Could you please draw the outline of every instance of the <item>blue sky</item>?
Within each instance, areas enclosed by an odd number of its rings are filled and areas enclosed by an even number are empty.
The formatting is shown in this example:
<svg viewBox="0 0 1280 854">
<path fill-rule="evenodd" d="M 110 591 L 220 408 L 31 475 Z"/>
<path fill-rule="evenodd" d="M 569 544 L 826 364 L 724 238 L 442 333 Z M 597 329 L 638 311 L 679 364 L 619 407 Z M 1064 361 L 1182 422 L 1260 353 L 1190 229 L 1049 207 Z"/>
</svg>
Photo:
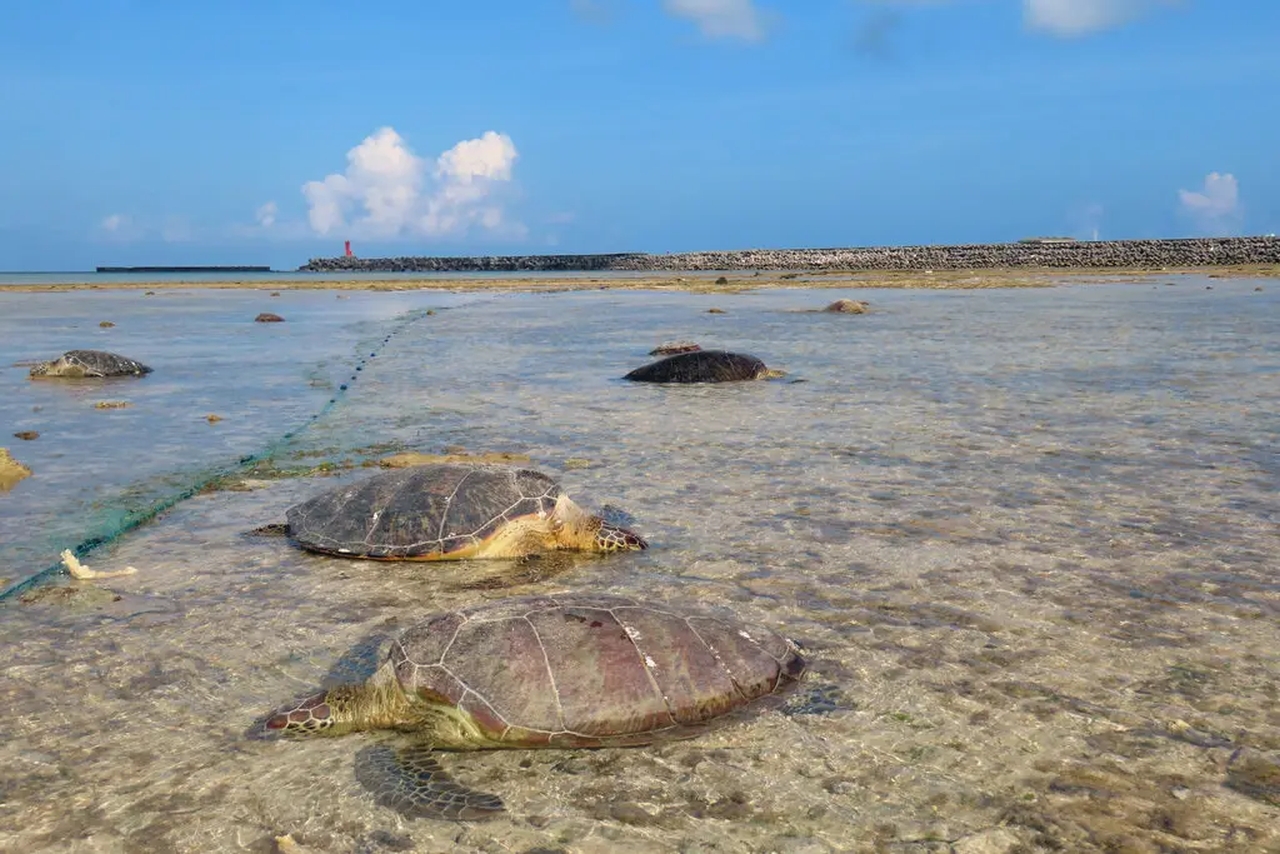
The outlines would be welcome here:
<svg viewBox="0 0 1280 854">
<path fill-rule="evenodd" d="M 0 41 L 0 270 L 83 269 L 99 264 L 262 263 L 289 269 L 314 255 L 338 255 L 346 238 L 360 255 L 646 251 L 1000 241 L 1045 234 L 1122 238 L 1280 232 L 1280 3 L 1263 0 L 532 0 L 435 2 L 44 0 L 10 5 Z"/>
</svg>

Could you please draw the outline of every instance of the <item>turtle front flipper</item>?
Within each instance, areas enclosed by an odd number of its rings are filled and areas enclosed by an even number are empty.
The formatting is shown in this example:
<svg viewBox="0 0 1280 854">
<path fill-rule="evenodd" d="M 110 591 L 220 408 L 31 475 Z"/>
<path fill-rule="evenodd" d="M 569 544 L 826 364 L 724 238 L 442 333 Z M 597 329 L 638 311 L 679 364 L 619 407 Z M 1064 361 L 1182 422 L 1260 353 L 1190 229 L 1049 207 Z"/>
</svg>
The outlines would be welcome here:
<svg viewBox="0 0 1280 854">
<path fill-rule="evenodd" d="M 355 772 L 358 782 L 373 794 L 377 803 L 410 818 L 431 818 L 458 821 L 472 821 L 488 819 L 506 810 L 499 796 L 469 789 L 449 778 L 434 759 L 430 745 L 418 744 L 397 748 L 380 744 L 363 748 L 356 756 Z"/>
</svg>

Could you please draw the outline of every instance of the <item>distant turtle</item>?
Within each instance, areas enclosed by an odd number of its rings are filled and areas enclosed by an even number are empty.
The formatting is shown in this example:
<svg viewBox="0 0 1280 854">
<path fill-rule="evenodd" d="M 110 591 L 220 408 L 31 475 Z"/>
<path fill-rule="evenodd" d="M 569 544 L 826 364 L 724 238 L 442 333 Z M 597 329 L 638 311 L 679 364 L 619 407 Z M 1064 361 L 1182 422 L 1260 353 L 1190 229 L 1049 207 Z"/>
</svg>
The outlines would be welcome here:
<svg viewBox="0 0 1280 854">
<path fill-rule="evenodd" d="M 869 312 L 870 304 L 861 300 L 839 299 L 826 306 L 822 311 L 830 313 L 863 314 Z"/>
<path fill-rule="evenodd" d="M 29 375 L 33 378 L 95 378 L 129 376 L 140 376 L 153 372 L 151 368 L 135 360 L 109 352 L 94 350 L 70 350 L 55 360 L 37 364 L 30 369 Z"/>
<path fill-rule="evenodd" d="M 340 485 L 287 510 L 285 532 L 306 550 L 347 557 L 392 560 L 431 560 L 520 557 L 558 549 L 605 552 L 647 549 L 647 543 L 634 532 L 612 524 L 579 508 L 550 476 L 532 469 L 493 464 L 438 463 L 391 470 L 352 484 Z"/>
<path fill-rule="evenodd" d="M 738 381 L 785 376 L 783 371 L 770 369 L 760 360 L 753 356 L 717 350 L 700 350 L 670 356 L 636 369 L 625 375 L 624 379 L 641 382 L 664 383 L 694 383 Z"/>
<path fill-rule="evenodd" d="M 362 682 L 347 682 L 276 709 L 251 726 L 250 737 L 338 735 L 361 730 L 390 729 L 417 732 L 417 744 L 397 750 L 383 744 L 363 749 L 357 758 L 356 776 L 381 804 L 409 816 L 464 820 L 484 819 L 505 810 L 499 796 L 472 790 L 448 778 L 431 755 L 432 750 L 629 747 L 695 736 L 726 715 L 782 691 L 799 680 L 807 666 L 796 644 L 765 627 L 698 610 L 607 595 L 562 594 L 501 600 L 460 611 L 434 614 L 393 639 L 377 671 Z"/>
<path fill-rule="evenodd" d="M 702 349 L 700 345 L 691 341 L 680 340 L 664 342 L 649 352 L 650 356 L 664 356 L 682 353 L 699 351 Z"/>
</svg>

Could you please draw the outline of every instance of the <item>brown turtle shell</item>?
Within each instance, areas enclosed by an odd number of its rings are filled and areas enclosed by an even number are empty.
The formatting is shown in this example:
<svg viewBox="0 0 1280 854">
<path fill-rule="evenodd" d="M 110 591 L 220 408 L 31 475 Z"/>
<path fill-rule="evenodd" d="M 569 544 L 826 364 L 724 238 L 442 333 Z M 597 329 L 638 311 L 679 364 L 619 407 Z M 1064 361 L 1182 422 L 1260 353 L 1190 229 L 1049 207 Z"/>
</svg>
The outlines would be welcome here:
<svg viewBox="0 0 1280 854">
<path fill-rule="evenodd" d="M 325 554 L 386 559 L 421 559 L 453 553 L 487 540 L 506 524 L 522 516 L 552 513 L 562 489 L 551 477 L 535 470 L 500 465 L 446 463 L 417 466 L 382 473 L 353 484 L 341 485 L 290 508 L 285 515 L 289 535 L 304 548 Z"/>
<path fill-rule="evenodd" d="M 509 599 L 461 611 L 440 614 L 406 630 L 387 652 L 400 685 L 411 700 L 454 706 L 469 714 L 487 739 L 502 747 L 596 747 L 646 744 L 658 739 L 691 736 L 712 721 L 782 689 L 798 679 L 806 667 L 797 645 L 768 628 L 701 611 L 607 595 L 564 594 Z"/>
</svg>

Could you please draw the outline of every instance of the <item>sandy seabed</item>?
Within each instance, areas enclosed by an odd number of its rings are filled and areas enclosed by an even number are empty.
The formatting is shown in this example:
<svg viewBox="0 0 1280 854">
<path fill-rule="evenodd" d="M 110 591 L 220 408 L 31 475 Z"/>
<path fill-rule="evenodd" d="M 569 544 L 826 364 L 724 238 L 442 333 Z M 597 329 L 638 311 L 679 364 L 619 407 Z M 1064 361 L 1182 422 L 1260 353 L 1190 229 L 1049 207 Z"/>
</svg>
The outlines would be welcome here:
<svg viewBox="0 0 1280 854">
<path fill-rule="evenodd" d="M 308 467 L 377 440 L 402 451 L 518 453 L 560 478 L 580 504 L 623 506 L 654 545 L 648 552 L 582 559 L 544 576 L 488 567 L 367 564 L 304 554 L 280 539 L 244 537 L 311 493 L 365 472 L 245 482 L 200 494 L 87 558 L 94 570 L 140 569 L 135 576 L 43 586 L 0 610 L 0 850 L 20 852 L 275 852 L 286 834 L 305 852 L 644 852 L 1036 854 L 1043 852 L 1280 852 L 1280 464 L 1280 303 L 1270 282 L 1201 276 L 1134 284 L 996 293 L 877 292 L 867 316 L 818 314 L 829 293 L 747 291 L 721 301 L 700 293 L 510 295 L 443 308 L 392 339 L 333 410 L 291 450 Z M 514 594 L 599 590 L 728 607 L 799 639 L 810 654 L 816 708 L 773 710 L 693 741 L 642 749 L 454 754 L 442 762 L 462 782 L 503 796 L 510 812 L 484 824 L 409 821 L 373 802 L 352 769 L 372 736 L 280 744 L 246 741 L 243 729 L 268 708 L 315 685 L 349 647 L 414 615 Z M 338 303 L 324 294 L 294 294 L 286 325 L 253 324 L 258 294 L 205 299 L 239 301 L 224 328 L 180 318 L 196 299 L 133 333 L 163 300 L 123 295 L 101 340 L 129 331 L 140 346 L 181 321 L 189 350 L 157 351 L 157 374 L 136 384 L 134 408 L 100 413 L 41 384 L 12 385 L 48 456 L 2 501 L 22 501 L 61 469 L 77 474 L 84 442 L 59 442 L 51 414 L 62 405 L 71 424 L 132 423 L 210 385 L 211 364 L 242 394 L 306 384 L 310 372 L 304 338 L 329 339 L 338 308 L 419 297 L 379 295 Z M 687 336 L 763 354 L 790 378 L 718 388 L 646 388 L 616 381 L 662 339 Z M 204 423 L 205 403 L 184 404 L 201 437 L 237 427 L 262 405 L 236 405 L 231 384 L 217 403 L 225 421 Z M 219 344 L 232 333 L 274 342 L 295 334 L 299 350 L 249 350 Z M 93 305 L 77 321 L 94 335 L 102 308 Z M 110 445 L 125 467 L 136 445 Z M 185 452 L 146 445 L 146 457 Z M 35 414 L 26 395 L 45 395 Z"/>
</svg>

